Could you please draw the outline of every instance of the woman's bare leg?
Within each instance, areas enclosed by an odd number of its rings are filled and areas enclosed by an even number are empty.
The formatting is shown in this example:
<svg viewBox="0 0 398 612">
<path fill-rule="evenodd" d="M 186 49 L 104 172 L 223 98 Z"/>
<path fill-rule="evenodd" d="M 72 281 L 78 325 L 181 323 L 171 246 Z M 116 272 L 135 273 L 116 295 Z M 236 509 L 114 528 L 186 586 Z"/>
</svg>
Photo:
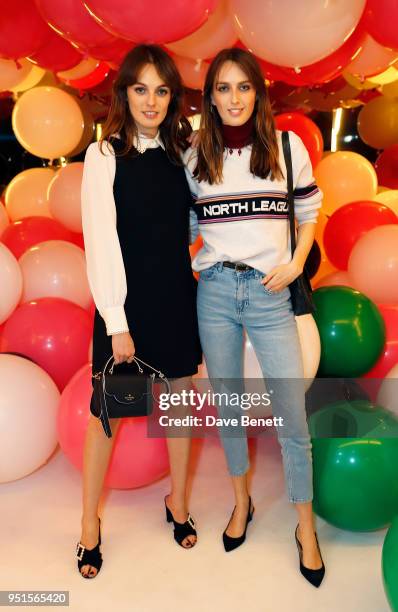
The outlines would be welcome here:
<svg viewBox="0 0 398 612">
<path fill-rule="evenodd" d="M 81 521 L 82 532 L 80 541 L 85 546 L 90 549 L 96 546 L 98 539 L 98 530 L 99 526 L 98 515 L 98 507 L 103 487 L 103 484 L 117 432 L 120 424 L 120 419 L 110 419 L 110 425 L 112 432 L 112 437 L 108 438 L 103 429 L 101 421 L 90 413 L 90 418 L 85 437 L 83 464 L 83 511 Z M 98 570 L 90 565 L 83 565 L 80 572 L 85 575 L 95 576 Z"/>
<path fill-rule="evenodd" d="M 186 497 L 187 482 L 191 444 L 191 437 L 173 437 L 173 432 L 171 431 L 167 440 L 171 477 L 171 493 L 166 497 L 167 504 L 177 522 L 184 523 L 187 519 L 188 513 L 188 509 Z M 189 390 L 192 386 L 192 381 L 190 377 L 185 377 L 170 381 L 171 389 L 171 393 L 178 393 L 182 390 Z M 169 410 L 171 415 L 181 418 L 187 415 L 191 414 L 191 407 L 177 406 Z M 183 540 L 182 545 L 187 548 L 193 546 L 196 542 L 196 536 L 190 535 Z M 178 428 L 175 435 L 178 436 L 183 430 Z M 187 428 L 187 434 L 189 434 L 189 428 Z"/>
</svg>

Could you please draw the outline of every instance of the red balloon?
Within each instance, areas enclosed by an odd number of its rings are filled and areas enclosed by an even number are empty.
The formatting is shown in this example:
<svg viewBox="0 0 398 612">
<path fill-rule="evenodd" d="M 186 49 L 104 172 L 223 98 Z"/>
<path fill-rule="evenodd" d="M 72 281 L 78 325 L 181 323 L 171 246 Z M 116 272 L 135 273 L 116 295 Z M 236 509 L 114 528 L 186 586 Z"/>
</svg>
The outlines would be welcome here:
<svg viewBox="0 0 398 612">
<path fill-rule="evenodd" d="M 327 257 L 334 266 L 342 270 L 347 270 L 348 260 L 353 247 L 362 235 L 374 228 L 381 225 L 398 224 L 398 218 L 392 210 L 386 206 L 380 203 L 372 201 L 357 201 L 340 207 L 331 215 L 326 224 L 323 236 L 324 247 Z"/>
<path fill-rule="evenodd" d="M 95 46 L 90 48 L 90 55 L 96 59 L 109 62 L 112 62 L 118 65 L 120 65 L 126 54 L 135 46 L 133 42 L 122 39 L 114 39 L 114 41 L 108 44 Z"/>
<path fill-rule="evenodd" d="M 57 31 L 68 40 L 75 43 L 84 48 L 115 42 L 115 38 L 106 30 L 100 26 L 90 14 L 81 0 L 64 0 L 60 1 L 48 0 L 36 0 L 37 7 L 45 20 Z"/>
<path fill-rule="evenodd" d="M 149 4 L 140 0 L 87 0 L 85 4 L 95 16 L 101 25 L 117 36 L 138 42 L 147 43 L 166 43 L 176 41 L 187 36 L 199 28 L 207 19 L 216 4 L 216 0 L 191 0 L 187 3 L 180 0 L 154 0 Z"/>
<path fill-rule="evenodd" d="M 1 236 L 1 240 L 16 258 L 18 259 L 31 247 L 47 240 L 65 240 L 74 244 L 82 248 L 83 239 L 83 235 L 69 230 L 57 220 L 49 217 L 25 217 L 14 222 L 7 226 Z"/>
<path fill-rule="evenodd" d="M 66 40 L 57 34 L 50 28 L 48 28 L 48 36 L 44 45 L 35 53 L 29 56 L 30 60 L 41 67 L 55 72 L 69 69 L 74 67 L 80 63 L 82 59 L 82 54 Z"/>
<path fill-rule="evenodd" d="M 398 30 L 397 26 L 398 20 L 398 4 L 396 0 L 368 0 L 365 13 L 366 25 L 369 34 L 378 42 L 382 45 L 388 47 L 398 49 Z"/>
<path fill-rule="evenodd" d="M 370 371 L 366 373 L 365 378 L 376 378 L 381 379 L 385 377 L 394 365 L 398 364 L 398 305 L 385 304 L 378 304 L 378 308 L 385 322 L 386 328 L 386 338 L 384 350 L 377 362 Z"/>
<path fill-rule="evenodd" d="M 0 11 L 0 57 L 18 59 L 36 53 L 45 42 L 48 34 L 48 26 L 42 18 L 35 4 L 34 0 L 10 0 L 2 3 Z"/>
<path fill-rule="evenodd" d="M 65 82 L 70 86 L 75 88 L 79 90 L 87 90 L 95 87 L 104 81 L 108 75 L 111 70 L 108 64 L 104 62 L 100 62 L 96 68 L 89 74 L 79 79 L 74 79 L 70 80 L 61 78 L 61 80 Z"/>
<path fill-rule="evenodd" d="M 13 352 L 18 353 L 31 359 L 46 371 L 50 375 L 61 391 L 78 369 L 87 362 L 87 356 L 92 334 L 92 319 L 86 310 L 71 302 L 60 298 L 41 298 L 18 306 L 5 323 L 0 340 L 0 352 Z"/>
<path fill-rule="evenodd" d="M 301 113 L 294 112 L 290 112 L 275 116 L 275 121 L 277 129 L 282 130 L 290 130 L 296 133 L 301 138 L 309 153 L 313 168 L 317 165 L 322 158 L 323 152 L 323 139 L 322 134 L 317 125 L 310 119 Z"/>
<path fill-rule="evenodd" d="M 392 189 L 398 189 L 398 143 L 385 149 L 378 157 L 375 163 L 375 167 L 379 184 Z"/>
</svg>

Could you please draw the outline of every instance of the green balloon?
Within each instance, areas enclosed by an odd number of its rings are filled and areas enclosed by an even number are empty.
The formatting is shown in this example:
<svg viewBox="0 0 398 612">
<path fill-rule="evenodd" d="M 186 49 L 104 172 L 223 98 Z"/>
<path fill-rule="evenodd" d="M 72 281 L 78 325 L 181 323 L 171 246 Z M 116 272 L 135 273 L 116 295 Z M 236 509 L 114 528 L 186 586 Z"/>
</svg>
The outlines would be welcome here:
<svg viewBox="0 0 398 612">
<path fill-rule="evenodd" d="M 339 402 L 328 405 L 309 417 L 309 427 L 312 438 L 314 494 L 313 506 L 316 513 L 330 523 L 339 528 L 354 531 L 373 531 L 387 526 L 398 513 L 398 421 L 395 416 L 379 406 L 375 406 L 364 400 L 349 402 Z"/>
<path fill-rule="evenodd" d="M 398 515 L 391 525 L 386 535 L 383 546 L 382 555 L 382 570 L 384 586 L 387 598 L 393 612 L 398 612 Z"/>
<path fill-rule="evenodd" d="M 318 288 L 313 294 L 316 309 L 314 316 L 321 337 L 321 358 L 317 376 L 342 376 L 353 377 L 360 376 L 370 370 L 376 362 L 383 351 L 385 340 L 385 326 L 384 321 L 376 305 L 367 297 L 358 291 L 348 287 L 338 286 Z"/>
</svg>

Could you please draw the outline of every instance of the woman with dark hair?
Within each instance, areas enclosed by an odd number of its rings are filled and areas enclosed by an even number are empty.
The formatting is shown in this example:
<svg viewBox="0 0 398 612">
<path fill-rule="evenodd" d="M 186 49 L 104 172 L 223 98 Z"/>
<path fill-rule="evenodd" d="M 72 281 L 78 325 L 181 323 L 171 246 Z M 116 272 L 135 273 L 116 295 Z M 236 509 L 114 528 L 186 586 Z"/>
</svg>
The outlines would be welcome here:
<svg viewBox="0 0 398 612">
<path fill-rule="evenodd" d="M 127 54 L 116 77 L 109 114 L 99 143 L 92 143 L 86 151 L 82 187 L 82 216 L 88 277 L 96 307 L 93 338 L 93 378 L 111 355 L 121 370 L 128 371 L 134 355 L 163 373 L 169 379 L 173 393 L 189 387 L 201 358 L 196 311 L 196 282 L 192 274 L 189 250 L 189 208 L 192 201 L 181 158 L 183 150 L 187 147 L 186 138 L 191 131 L 188 121 L 182 116 L 183 86 L 174 62 L 164 50 L 154 45 L 139 45 Z M 102 565 L 100 526 L 98 507 L 104 479 L 120 419 L 110 419 L 112 437 L 106 437 L 98 415 L 92 407 L 84 448 L 82 536 L 77 546 L 78 569 L 86 579 L 96 576 Z M 191 438 L 169 437 L 167 441 L 171 473 L 171 492 L 165 499 L 167 521 L 174 522 L 174 537 L 181 546 L 188 549 L 196 543 L 195 524 L 186 507 L 186 486 Z"/>
<path fill-rule="evenodd" d="M 242 384 L 243 334 L 244 329 L 253 345 L 265 378 L 272 379 L 272 404 L 274 416 L 283 417 L 277 430 L 282 453 L 289 500 L 295 504 L 299 521 L 295 534 L 300 557 L 300 571 L 313 584 L 318 587 L 323 578 L 324 570 L 313 522 L 312 505 L 312 467 L 311 444 L 306 417 L 301 349 L 288 285 L 300 275 L 314 239 L 315 226 L 322 195 L 315 184 L 307 151 L 298 135 L 289 132 L 292 155 L 295 209 L 298 226 L 297 246 L 293 258 L 290 252 L 286 173 L 280 132 L 275 129 L 268 93 L 259 65 L 251 53 L 237 48 L 222 50 L 213 60 L 208 70 L 204 88 L 198 148 L 189 148 L 184 155 L 187 175 L 195 202 L 191 216 L 191 233 L 196 234 L 199 228 L 204 244 L 193 261 L 193 268 L 200 274 L 197 301 L 200 338 L 210 379 L 217 390 L 235 390 Z M 220 431 L 235 494 L 236 505 L 223 536 L 225 550 L 230 551 L 242 544 L 254 510 L 247 484 L 249 465 L 246 433 L 242 426 L 233 433 L 230 427 Z M 222 416 L 230 416 L 228 407 L 217 406 Z"/>
</svg>

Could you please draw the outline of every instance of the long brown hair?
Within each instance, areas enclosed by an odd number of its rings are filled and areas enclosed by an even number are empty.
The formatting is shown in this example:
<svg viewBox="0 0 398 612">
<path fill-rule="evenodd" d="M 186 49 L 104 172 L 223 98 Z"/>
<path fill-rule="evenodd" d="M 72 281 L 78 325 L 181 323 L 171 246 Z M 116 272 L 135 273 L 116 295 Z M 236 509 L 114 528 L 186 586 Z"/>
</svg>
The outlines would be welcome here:
<svg viewBox="0 0 398 612">
<path fill-rule="evenodd" d="M 184 89 L 181 77 L 171 57 L 160 46 L 143 44 L 135 47 L 127 53 L 118 71 L 113 85 L 111 103 L 107 119 L 103 127 L 100 143 L 100 148 L 102 152 L 103 141 L 110 139 L 114 134 L 119 134 L 125 145 L 119 154 L 124 155 L 131 152 L 133 148 L 134 139 L 138 134 L 137 128 L 128 106 L 127 88 L 138 81 L 139 74 L 146 64 L 153 64 L 159 75 L 171 91 L 171 97 L 166 117 L 159 127 L 160 136 L 165 146 L 169 159 L 178 165 L 182 164 L 180 150 L 184 150 L 189 146 L 185 139 L 192 131 L 190 123 L 182 114 Z"/>
<path fill-rule="evenodd" d="M 259 65 L 255 58 L 250 52 L 237 48 L 228 48 L 219 52 L 210 64 L 205 81 L 202 104 L 200 128 L 200 140 L 197 152 L 197 163 L 193 174 L 199 181 L 204 180 L 211 184 L 222 182 L 224 146 L 221 127 L 222 122 L 216 107 L 212 105 L 211 99 L 213 88 L 222 65 L 228 61 L 236 63 L 246 75 L 256 90 L 256 100 L 253 112 L 254 126 L 252 149 L 250 163 L 250 171 L 255 175 L 261 178 L 265 178 L 270 174 L 271 180 L 282 177 L 282 173 L 279 163 L 279 151 L 272 111 L 267 88 Z"/>
</svg>

